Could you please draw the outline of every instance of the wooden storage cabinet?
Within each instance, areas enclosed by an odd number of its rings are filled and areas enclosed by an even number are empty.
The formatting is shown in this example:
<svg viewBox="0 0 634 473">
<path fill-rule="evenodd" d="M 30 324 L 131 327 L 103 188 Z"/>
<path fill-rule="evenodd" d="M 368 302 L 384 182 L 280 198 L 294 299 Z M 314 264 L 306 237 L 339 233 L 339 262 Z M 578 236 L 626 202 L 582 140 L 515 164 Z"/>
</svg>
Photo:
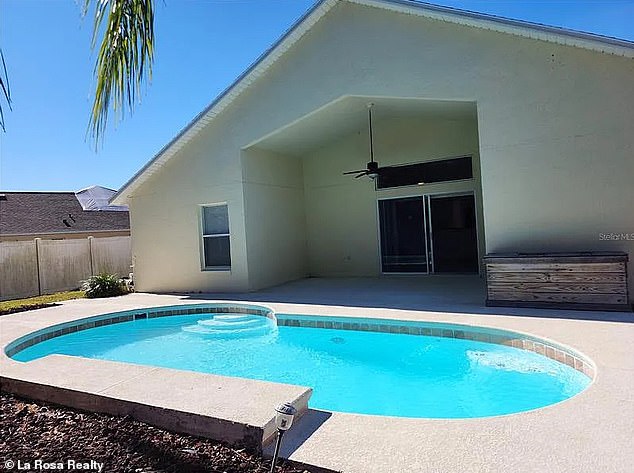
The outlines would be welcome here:
<svg viewBox="0 0 634 473">
<path fill-rule="evenodd" d="M 520 253 L 516 254 L 489 254 L 484 259 L 487 282 L 487 306 L 543 307 L 594 310 L 631 310 L 628 295 L 627 268 L 628 255 L 624 253 L 549 253 L 529 254 Z"/>
</svg>

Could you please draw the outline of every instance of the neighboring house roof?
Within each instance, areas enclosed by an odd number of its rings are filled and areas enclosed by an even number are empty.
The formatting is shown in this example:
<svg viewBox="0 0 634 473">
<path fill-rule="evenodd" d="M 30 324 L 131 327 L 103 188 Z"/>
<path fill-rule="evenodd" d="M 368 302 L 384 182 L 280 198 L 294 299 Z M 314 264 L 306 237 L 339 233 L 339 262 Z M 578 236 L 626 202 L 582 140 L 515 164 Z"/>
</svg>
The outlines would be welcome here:
<svg viewBox="0 0 634 473">
<path fill-rule="evenodd" d="M 75 192 L 75 196 L 84 210 L 116 211 L 129 211 L 127 206 L 108 205 L 110 200 L 116 193 L 116 190 L 111 189 L 100 186 L 91 186 Z"/>
<path fill-rule="evenodd" d="M 88 211 L 83 209 L 74 192 L 26 192 L 0 191 L 0 235 L 35 235 L 42 234 L 114 231 L 129 230 L 129 211 Z"/>
<path fill-rule="evenodd" d="M 271 66 L 326 14 L 332 7 L 341 2 L 346 2 L 424 17 L 456 24 L 489 30 L 616 55 L 634 59 L 634 42 L 595 34 L 577 31 L 468 11 L 411 0 L 320 0 L 303 15 L 285 34 L 266 51 L 226 89 L 185 127 L 124 185 L 110 201 L 114 204 L 124 204 L 129 194 L 157 171 L 204 127 L 211 121 Z"/>
</svg>

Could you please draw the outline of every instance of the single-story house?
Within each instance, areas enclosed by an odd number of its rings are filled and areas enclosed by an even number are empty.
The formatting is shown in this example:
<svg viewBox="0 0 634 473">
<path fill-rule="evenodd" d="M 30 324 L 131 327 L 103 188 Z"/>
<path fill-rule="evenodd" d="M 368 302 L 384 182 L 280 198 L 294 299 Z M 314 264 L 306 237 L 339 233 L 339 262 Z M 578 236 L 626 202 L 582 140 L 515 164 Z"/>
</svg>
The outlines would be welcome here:
<svg viewBox="0 0 634 473">
<path fill-rule="evenodd" d="M 624 251 L 630 255 L 630 275 L 634 234 L 634 42 L 403 0 L 323 0 L 310 9 L 293 27 L 120 189 L 111 203 L 130 207 L 136 287 L 143 291 L 251 291 L 303 277 L 370 276 L 397 273 L 427 274 L 480 273 L 486 252 Z M 381 171 L 344 175 L 346 171 L 373 169 L 372 157 Z"/>
<path fill-rule="evenodd" d="M 0 191 L 0 241 L 10 241 L 31 240 L 35 238 L 50 239 L 76 239 L 90 236 L 95 237 L 130 236 L 129 212 L 126 206 L 111 206 L 108 202 L 117 191 L 99 186 L 92 186 L 75 192 L 40 192 L 18 191 Z"/>
</svg>

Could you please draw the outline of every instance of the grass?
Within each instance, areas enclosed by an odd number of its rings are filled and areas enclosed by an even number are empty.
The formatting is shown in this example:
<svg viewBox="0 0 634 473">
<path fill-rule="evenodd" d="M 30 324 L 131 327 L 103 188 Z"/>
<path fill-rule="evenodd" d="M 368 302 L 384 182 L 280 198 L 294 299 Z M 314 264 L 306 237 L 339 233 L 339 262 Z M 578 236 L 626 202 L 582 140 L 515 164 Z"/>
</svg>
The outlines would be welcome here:
<svg viewBox="0 0 634 473">
<path fill-rule="evenodd" d="M 18 299 L 0 302 L 0 315 L 42 308 L 54 305 L 58 302 L 75 299 L 84 298 L 86 294 L 82 291 L 67 291 L 58 293 L 27 298 L 22 299 Z"/>
</svg>

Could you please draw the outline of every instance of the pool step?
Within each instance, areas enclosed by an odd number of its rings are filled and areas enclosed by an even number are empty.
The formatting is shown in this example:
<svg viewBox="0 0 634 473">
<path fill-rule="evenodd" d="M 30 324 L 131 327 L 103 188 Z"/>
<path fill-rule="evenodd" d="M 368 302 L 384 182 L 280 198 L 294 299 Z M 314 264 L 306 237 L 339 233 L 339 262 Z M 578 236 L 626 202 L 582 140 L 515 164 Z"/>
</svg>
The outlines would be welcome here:
<svg viewBox="0 0 634 473">
<path fill-rule="evenodd" d="M 246 328 L 250 327 L 267 325 L 269 319 L 259 316 L 253 316 L 255 318 L 232 321 L 225 319 L 220 320 L 216 318 L 201 320 L 197 322 L 198 325 L 212 329 L 223 330 L 233 330 L 241 328 Z"/>
<path fill-rule="evenodd" d="M 234 330 L 233 331 L 208 329 L 197 325 L 192 325 L 183 327 L 182 330 L 187 332 L 200 334 L 205 336 L 230 339 L 231 338 L 240 338 L 250 336 L 255 336 L 264 335 L 273 332 L 274 327 L 265 326 Z"/>
<path fill-rule="evenodd" d="M 249 320 L 259 319 L 263 319 L 264 317 L 256 315 L 248 314 L 237 314 L 225 313 L 223 314 L 218 314 L 213 317 L 213 320 L 231 322 L 237 322 Z"/>
<path fill-rule="evenodd" d="M 210 319 L 197 320 L 197 324 L 182 327 L 183 331 L 211 337 L 224 338 L 239 338 L 251 336 L 258 336 L 267 334 L 277 330 L 275 321 L 266 317 L 255 315 L 243 315 L 224 314 L 217 315 Z"/>
</svg>

